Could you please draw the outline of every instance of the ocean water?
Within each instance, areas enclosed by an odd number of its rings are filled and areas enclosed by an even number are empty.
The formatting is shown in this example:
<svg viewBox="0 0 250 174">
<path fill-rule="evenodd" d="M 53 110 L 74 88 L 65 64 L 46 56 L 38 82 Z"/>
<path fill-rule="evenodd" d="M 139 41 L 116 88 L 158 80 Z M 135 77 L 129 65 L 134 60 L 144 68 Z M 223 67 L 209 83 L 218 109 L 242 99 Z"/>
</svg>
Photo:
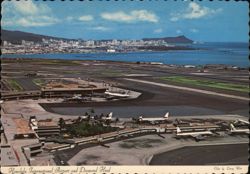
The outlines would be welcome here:
<svg viewBox="0 0 250 174">
<path fill-rule="evenodd" d="M 160 62 L 165 64 L 184 65 L 195 65 L 218 64 L 222 64 L 236 66 L 245 68 L 249 67 L 249 62 L 248 58 L 249 52 L 248 47 L 248 43 L 205 43 L 201 44 L 194 44 L 186 45 L 193 48 L 198 48 L 195 50 L 184 50 L 156 52 L 140 52 L 118 53 L 86 53 L 76 54 L 72 53 L 68 54 L 61 54 L 57 53 L 53 54 L 33 54 L 23 55 L 17 54 L 7 55 L 3 55 L 0 57 L 15 58 L 42 58 L 55 59 L 78 60 L 100 60 L 119 61 L 138 62 L 136 61 L 145 62 Z"/>
</svg>

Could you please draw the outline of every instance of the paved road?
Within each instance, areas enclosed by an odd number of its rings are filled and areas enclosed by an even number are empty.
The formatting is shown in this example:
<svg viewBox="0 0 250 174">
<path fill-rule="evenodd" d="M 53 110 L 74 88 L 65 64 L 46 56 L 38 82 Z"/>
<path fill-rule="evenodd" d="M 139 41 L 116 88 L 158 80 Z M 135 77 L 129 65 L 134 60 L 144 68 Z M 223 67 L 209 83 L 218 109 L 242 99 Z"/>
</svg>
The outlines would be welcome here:
<svg viewBox="0 0 250 174">
<path fill-rule="evenodd" d="M 244 165 L 248 164 L 248 145 L 247 143 L 245 144 L 234 144 L 220 145 L 198 146 L 185 147 L 167 152 L 160 154 L 154 156 L 150 163 L 150 165 Z"/>
<path fill-rule="evenodd" d="M 211 95 L 214 95 L 224 97 L 236 99 L 240 100 L 249 101 L 249 98 L 237 96 L 233 95 L 225 94 L 209 91 L 198 89 L 191 88 L 187 87 L 183 87 L 179 86 L 171 85 L 160 83 L 153 82 L 142 80 L 132 79 L 128 78 L 124 78 L 124 80 L 132 81 L 137 82 L 148 84 L 164 87 L 168 88 L 172 88 L 177 89 L 189 91 L 199 93 Z"/>
</svg>

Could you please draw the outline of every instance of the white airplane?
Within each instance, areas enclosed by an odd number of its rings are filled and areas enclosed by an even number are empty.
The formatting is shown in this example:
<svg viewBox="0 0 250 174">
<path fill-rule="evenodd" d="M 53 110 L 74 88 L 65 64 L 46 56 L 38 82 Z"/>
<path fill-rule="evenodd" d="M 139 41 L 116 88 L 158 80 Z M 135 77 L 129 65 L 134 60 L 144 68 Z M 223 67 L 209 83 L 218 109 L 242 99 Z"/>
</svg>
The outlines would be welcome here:
<svg viewBox="0 0 250 174">
<path fill-rule="evenodd" d="M 90 117 L 85 115 L 83 116 L 79 116 L 83 119 L 86 120 Z M 92 117 L 91 115 L 90 119 L 94 119 L 93 115 Z"/>
<path fill-rule="evenodd" d="M 125 94 L 118 93 L 110 92 L 108 90 L 104 93 L 111 96 L 120 97 L 129 97 L 128 92 Z"/>
<path fill-rule="evenodd" d="M 153 124 L 156 122 L 162 122 L 168 120 L 169 116 L 169 112 L 167 112 L 163 117 L 153 118 L 143 118 L 143 116 L 140 116 L 139 119 L 140 122 L 149 122 Z"/>
<path fill-rule="evenodd" d="M 202 140 L 206 137 L 204 136 L 210 136 L 214 134 L 210 131 L 196 131 L 186 132 L 182 132 L 180 128 L 178 127 L 176 127 L 176 136 L 177 138 L 186 137 L 191 137 L 195 139 L 197 141 Z"/>
<path fill-rule="evenodd" d="M 74 99 L 82 99 L 81 95 L 75 95 L 71 98 Z"/>
<path fill-rule="evenodd" d="M 249 121 L 246 121 L 241 119 L 237 119 L 234 123 L 241 122 L 246 124 L 249 125 Z"/>
<path fill-rule="evenodd" d="M 250 134 L 249 129 L 236 129 L 234 125 L 231 123 L 230 126 L 230 131 L 228 131 L 232 134 Z"/>
<path fill-rule="evenodd" d="M 112 120 L 113 112 L 111 112 L 105 117 L 106 116 L 102 117 L 102 120 L 110 120 L 111 121 Z"/>
</svg>

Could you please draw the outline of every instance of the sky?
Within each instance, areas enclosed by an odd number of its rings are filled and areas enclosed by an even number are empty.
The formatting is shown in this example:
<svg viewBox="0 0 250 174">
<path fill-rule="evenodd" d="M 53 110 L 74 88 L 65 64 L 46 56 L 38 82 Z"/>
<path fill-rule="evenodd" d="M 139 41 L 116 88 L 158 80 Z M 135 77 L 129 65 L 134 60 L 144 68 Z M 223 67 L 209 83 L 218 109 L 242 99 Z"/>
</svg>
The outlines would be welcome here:
<svg viewBox="0 0 250 174">
<path fill-rule="evenodd" d="M 4 1 L 2 4 L 2 17 L 1 24 L 3 29 L 23 31 L 52 36 L 76 39 L 91 39 L 95 40 L 104 39 L 136 39 L 158 37 L 163 37 L 184 35 L 192 40 L 206 42 L 248 42 L 249 39 L 248 34 L 249 30 L 248 23 L 249 19 L 248 14 L 248 2 L 224 1 L 191 1 L 187 0 L 179 1 L 172 0 L 166 1 L 157 0 L 159 1 L 96 1 L 98 0 L 90 1 L 35 1 L 29 0 L 27 1 L 21 0 L 19 1 Z"/>
</svg>

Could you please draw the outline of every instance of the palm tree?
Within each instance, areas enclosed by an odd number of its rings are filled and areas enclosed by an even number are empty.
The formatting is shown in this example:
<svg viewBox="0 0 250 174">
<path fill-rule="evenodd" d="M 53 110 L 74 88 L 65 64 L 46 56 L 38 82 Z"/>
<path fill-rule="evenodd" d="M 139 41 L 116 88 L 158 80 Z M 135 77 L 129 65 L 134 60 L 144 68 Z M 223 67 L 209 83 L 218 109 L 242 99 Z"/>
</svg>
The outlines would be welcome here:
<svg viewBox="0 0 250 174">
<path fill-rule="evenodd" d="M 87 115 L 87 121 L 89 122 L 91 117 L 89 116 L 91 115 Z"/>
<path fill-rule="evenodd" d="M 75 124 L 76 122 L 77 124 L 81 122 L 81 120 L 82 120 L 80 116 L 75 120 Z"/>
<path fill-rule="evenodd" d="M 110 120 L 105 120 L 105 124 L 109 126 L 110 124 Z"/>
<path fill-rule="evenodd" d="M 95 112 L 95 111 L 92 107 L 90 111 L 93 115 Z"/>
<path fill-rule="evenodd" d="M 117 122 L 119 122 L 119 118 L 116 118 L 115 120 L 115 124 L 116 126 Z"/>
<path fill-rule="evenodd" d="M 63 118 L 59 118 L 59 123 L 58 123 L 60 127 L 60 129 L 61 131 L 63 127 L 64 129 L 65 125 L 65 120 Z"/>
</svg>

